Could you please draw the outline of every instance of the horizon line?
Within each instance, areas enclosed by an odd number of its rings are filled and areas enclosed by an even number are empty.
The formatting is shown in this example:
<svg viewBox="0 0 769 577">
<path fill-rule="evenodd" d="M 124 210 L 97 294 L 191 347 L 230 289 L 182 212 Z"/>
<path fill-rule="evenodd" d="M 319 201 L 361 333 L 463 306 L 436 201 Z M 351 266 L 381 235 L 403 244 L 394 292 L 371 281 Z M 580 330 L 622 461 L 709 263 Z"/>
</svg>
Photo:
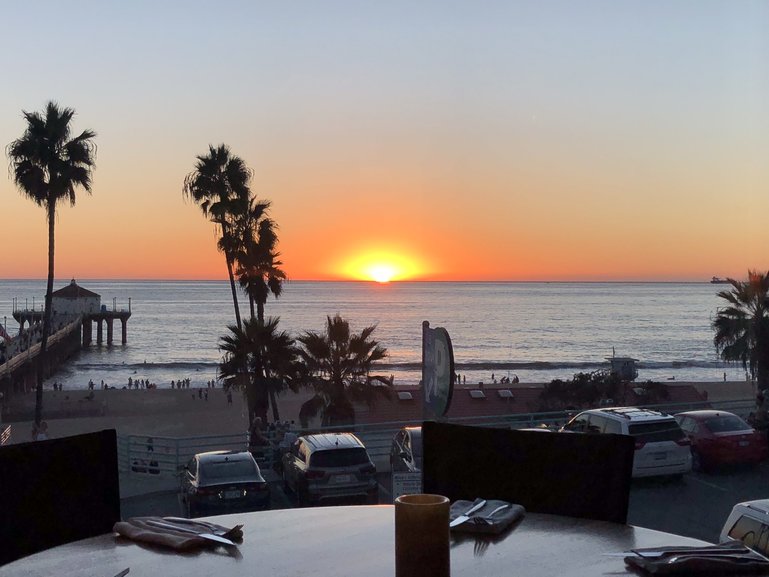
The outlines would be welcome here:
<svg viewBox="0 0 769 577">
<path fill-rule="evenodd" d="M 637 279 L 603 279 L 599 280 L 573 279 L 548 280 L 542 279 L 453 279 L 449 280 L 443 279 L 413 279 L 393 280 L 386 282 L 380 282 L 368 279 L 320 279 L 305 278 L 301 279 L 286 279 L 285 284 L 295 282 L 334 283 L 364 283 L 376 285 L 428 283 L 466 283 L 491 284 L 632 284 L 713 284 L 710 279 L 705 280 Z M 54 282 L 68 282 L 72 280 L 88 282 L 218 282 L 229 283 L 229 279 L 193 278 L 134 278 L 112 277 L 68 277 L 54 279 Z M 47 282 L 47 278 L 17 277 L 15 278 L 0 278 L 0 282 L 15 282 L 32 281 Z"/>
</svg>

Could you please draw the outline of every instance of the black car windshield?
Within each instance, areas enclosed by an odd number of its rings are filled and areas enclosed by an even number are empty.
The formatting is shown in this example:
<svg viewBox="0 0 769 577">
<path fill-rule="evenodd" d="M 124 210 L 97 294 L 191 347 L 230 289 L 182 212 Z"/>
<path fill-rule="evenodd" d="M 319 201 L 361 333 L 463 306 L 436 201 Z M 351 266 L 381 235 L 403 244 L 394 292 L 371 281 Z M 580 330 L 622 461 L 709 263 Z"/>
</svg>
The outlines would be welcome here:
<svg viewBox="0 0 769 577">
<path fill-rule="evenodd" d="M 310 466 L 319 468 L 332 467 L 341 467 L 367 464 L 370 461 L 366 450 L 362 448 L 351 448 L 349 449 L 338 449 L 318 451 L 312 454 L 310 461 Z"/>
<path fill-rule="evenodd" d="M 257 470 L 254 462 L 247 460 L 235 460 L 231 461 L 221 461 L 201 464 L 200 478 L 207 480 L 230 478 L 236 478 L 252 476 L 256 476 Z"/>
<path fill-rule="evenodd" d="M 742 419 L 735 415 L 719 415 L 719 416 L 707 419 L 705 423 L 709 430 L 714 433 L 740 431 L 748 431 L 752 429 L 752 427 Z"/>
<path fill-rule="evenodd" d="M 637 441 L 647 442 L 678 441 L 684 436 L 679 424 L 673 419 L 670 420 L 632 424 L 629 425 L 628 430 L 629 434 L 634 437 Z"/>
</svg>

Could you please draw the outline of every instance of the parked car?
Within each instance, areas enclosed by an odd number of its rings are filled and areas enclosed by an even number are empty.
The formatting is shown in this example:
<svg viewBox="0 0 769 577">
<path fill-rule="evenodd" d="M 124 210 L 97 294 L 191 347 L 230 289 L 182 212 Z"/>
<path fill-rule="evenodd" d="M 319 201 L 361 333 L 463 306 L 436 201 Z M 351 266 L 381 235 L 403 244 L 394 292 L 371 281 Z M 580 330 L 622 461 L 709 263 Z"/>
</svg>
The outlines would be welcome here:
<svg viewBox="0 0 769 577">
<path fill-rule="evenodd" d="M 270 493 L 268 484 L 263 477 L 255 460 L 249 452 L 223 451 L 213 451 L 194 455 L 183 469 L 181 476 L 181 501 L 190 517 L 233 512 L 241 512 L 270 508 Z"/>
<path fill-rule="evenodd" d="M 422 466 L 422 439 L 421 426 L 402 427 L 395 435 L 392 440 L 390 455 L 391 472 L 411 472 L 416 473 L 421 472 Z"/>
<path fill-rule="evenodd" d="M 376 477 L 376 468 L 371 460 L 363 443 L 353 433 L 329 433 L 300 436 L 283 458 L 283 475 L 284 487 L 295 494 L 300 505 L 320 504 L 343 499 L 354 499 L 372 503 L 378 503 L 378 485 Z"/>
<path fill-rule="evenodd" d="M 753 464 L 761 462 L 769 456 L 769 446 L 765 435 L 757 431 L 740 417 L 730 412 L 715 410 L 699 410 L 679 413 L 675 417 L 684 432 L 691 441 L 692 461 L 693 469 L 706 471 L 723 465 L 734 464 Z"/>
<path fill-rule="evenodd" d="M 764 555 L 769 555 L 769 498 L 738 503 L 734 506 L 723 527 L 720 536 L 720 542 L 739 540 L 749 547 Z"/>
<path fill-rule="evenodd" d="M 655 410 L 631 407 L 616 407 L 593 409 L 581 412 L 561 428 L 561 432 L 608 433 L 631 435 L 635 441 L 635 450 L 632 477 L 663 476 L 667 475 L 676 476 L 691 471 L 691 459 L 690 442 L 673 416 Z"/>
</svg>

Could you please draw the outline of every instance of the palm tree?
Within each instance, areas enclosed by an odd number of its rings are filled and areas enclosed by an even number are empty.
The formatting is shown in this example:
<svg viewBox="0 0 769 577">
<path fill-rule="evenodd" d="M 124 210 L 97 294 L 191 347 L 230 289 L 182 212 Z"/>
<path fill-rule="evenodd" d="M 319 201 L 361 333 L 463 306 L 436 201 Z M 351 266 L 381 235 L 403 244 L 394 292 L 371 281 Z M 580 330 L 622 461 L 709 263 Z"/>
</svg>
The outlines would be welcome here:
<svg viewBox="0 0 769 577">
<path fill-rule="evenodd" d="M 315 395 L 301 406 L 299 417 L 303 427 L 307 426 L 308 419 L 320 413 L 323 426 L 348 425 L 355 423 L 354 402 L 364 402 L 370 406 L 380 397 L 390 398 L 393 385 L 388 377 L 370 374 L 376 367 L 376 363 L 386 357 L 388 351 L 371 337 L 375 329 L 375 325 L 364 328 L 360 334 L 351 334 L 348 322 L 338 314 L 333 317 L 328 317 L 325 332 L 319 333 L 308 331 L 297 339 L 302 346 L 300 354 L 308 374 L 304 381 L 315 390 Z"/>
<path fill-rule="evenodd" d="M 228 326 L 230 333 L 220 338 L 220 350 L 224 352 L 224 357 L 220 367 L 220 373 L 226 387 L 244 388 L 250 416 L 257 415 L 266 423 L 268 409 L 272 407 L 273 419 L 277 422 L 280 418 L 277 403 L 275 398 L 288 388 L 296 391 L 298 387 L 298 352 L 293 340 L 286 332 L 278 330 L 279 318 L 269 317 L 266 322 L 251 318 L 245 321 L 242 328 L 232 325 Z"/>
<path fill-rule="evenodd" d="M 283 263 L 278 259 L 280 255 L 276 250 L 278 239 L 276 230 L 278 225 L 267 216 L 270 205 L 270 201 L 258 201 L 252 199 L 247 210 L 242 214 L 237 226 L 239 245 L 236 256 L 237 264 L 236 272 L 241 287 L 248 295 L 251 308 L 251 316 L 264 321 L 264 307 L 270 294 L 278 298 L 282 293 L 282 286 L 287 277 L 281 267 Z"/>
<path fill-rule="evenodd" d="M 222 144 L 217 147 L 209 145 L 209 154 L 198 156 L 194 171 L 185 176 L 183 194 L 193 199 L 199 206 L 204 215 L 208 217 L 220 228 L 221 236 L 218 246 L 224 252 L 235 312 L 237 326 L 241 328 L 241 320 L 234 277 L 235 250 L 237 246 L 233 234 L 234 223 L 239 213 L 247 208 L 250 196 L 249 182 L 253 173 L 241 158 L 232 154 L 228 146 Z"/>
<path fill-rule="evenodd" d="M 745 370 L 750 370 L 751 377 L 757 379 L 759 391 L 769 388 L 769 272 L 764 274 L 757 271 L 748 271 L 748 281 L 728 280 L 732 289 L 719 292 L 718 296 L 730 303 L 725 308 L 719 309 L 712 325 L 715 331 L 714 344 L 722 359 L 732 362 L 741 362 Z"/>
<path fill-rule="evenodd" d="M 48 337 L 51 329 L 52 311 L 51 303 L 54 277 L 55 233 L 55 223 L 56 207 L 58 203 L 68 201 L 71 206 L 75 205 L 77 188 L 82 187 L 87 193 L 91 194 L 92 174 L 95 163 L 96 147 L 93 140 L 97 134 L 91 130 L 86 130 L 71 139 L 71 121 L 76 111 L 70 108 L 60 108 L 54 101 L 48 101 L 44 112 L 23 112 L 27 125 L 22 137 L 12 142 L 7 148 L 15 183 L 25 195 L 46 210 L 48 226 L 48 267 L 43 326 L 37 373 L 35 424 L 39 425 L 42 419 L 42 388 L 46 358 Z"/>
</svg>

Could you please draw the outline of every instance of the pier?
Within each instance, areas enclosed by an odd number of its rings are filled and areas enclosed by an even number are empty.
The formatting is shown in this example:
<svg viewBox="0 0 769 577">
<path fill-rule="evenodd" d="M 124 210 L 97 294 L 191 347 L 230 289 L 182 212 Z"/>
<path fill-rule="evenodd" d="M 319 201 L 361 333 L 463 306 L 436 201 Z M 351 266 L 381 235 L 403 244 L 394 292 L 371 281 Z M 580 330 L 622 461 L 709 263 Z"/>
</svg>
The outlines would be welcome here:
<svg viewBox="0 0 769 577">
<path fill-rule="evenodd" d="M 39 357 L 44 310 L 35 308 L 33 299 L 33 309 L 17 307 L 18 299 L 14 299 L 12 316 L 19 324 L 19 333 L 0 345 L 0 401 L 0 409 L 10 394 L 28 391 L 35 387 L 37 370 L 42 370 L 44 379 L 54 374 L 59 366 L 82 348 L 91 344 L 93 339 L 93 324 L 96 323 L 96 343 L 101 346 L 104 342 L 104 329 L 106 325 L 106 346 L 113 346 L 115 320 L 121 321 L 121 344 L 127 344 L 127 322 L 131 315 L 131 298 L 128 299 L 128 309 L 118 309 L 116 299 L 112 299 L 112 310 L 101 304 L 101 296 L 81 287 L 72 279 L 69 285 L 52 293 L 51 304 L 52 308 L 51 329 L 48 342 L 48 350 L 41 366 Z"/>
<path fill-rule="evenodd" d="M 131 315 L 131 298 L 128 299 L 128 309 L 118 309 L 115 298 L 111 310 L 101 303 L 101 296 L 80 286 L 73 279 L 69 285 L 52 293 L 52 302 L 54 325 L 63 320 L 71 320 L 78 315 L 82 320 L 82 346 L 89 346 L 93 341 L 93 324 L 96 323 L 97 330 L 96 343 L 100 346 L 104 341 L 104 326 L 106 326 L 106 345 L 111 346 L 114 340 L 114 326 L 115 320 L 119 320 L 121 324 L 121 342 L 124 346 L 127 342 L 127 322 Z M 34 305 L 32 309 L 17 309 L 17 299 L 14 299 L 12 316 L 19 324 L 19 334 L 23 334 L 25 325 L 32 327 L 43 321 L 43 308 L 35 310 Z"/>
</svg>

